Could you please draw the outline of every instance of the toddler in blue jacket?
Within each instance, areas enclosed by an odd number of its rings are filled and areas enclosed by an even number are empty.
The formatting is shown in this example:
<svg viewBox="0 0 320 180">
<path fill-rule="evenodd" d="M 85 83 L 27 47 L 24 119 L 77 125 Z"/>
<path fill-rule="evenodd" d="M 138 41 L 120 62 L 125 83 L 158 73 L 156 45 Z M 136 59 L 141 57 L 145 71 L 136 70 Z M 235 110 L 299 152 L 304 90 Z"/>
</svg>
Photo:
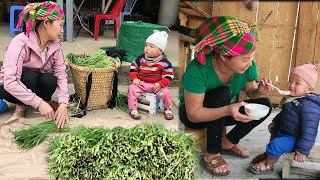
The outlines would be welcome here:
<svg viewBox="0 0 320 180">
<path fill-rule="evenodd" d="M 266 152 L 263 153 L 255 157 L 252 161 L 252 165 L 249 166 L 248 170 L 255 174 L 264 174 L 273 172 L 273 166 L 284 153 L 291 152 L 294 156 L 294 160 L 300 162 L 304 162 L 307 155 L 309 155 L 310 151 L 314 144 L 317 135 L 320 117 L 320 94 L 311 93 L 315 87 L 317 80 L 318 65 L 306 64 L 294 68 L 291 72 L 287 86 L 287 88 L 290 92 L 290 96 L 286 97 L 280 113 L 276 115 L 271 124 L 269 124 L 268 128 L 271 135 L 270 141 L 266 147 Z"/>
</svg>

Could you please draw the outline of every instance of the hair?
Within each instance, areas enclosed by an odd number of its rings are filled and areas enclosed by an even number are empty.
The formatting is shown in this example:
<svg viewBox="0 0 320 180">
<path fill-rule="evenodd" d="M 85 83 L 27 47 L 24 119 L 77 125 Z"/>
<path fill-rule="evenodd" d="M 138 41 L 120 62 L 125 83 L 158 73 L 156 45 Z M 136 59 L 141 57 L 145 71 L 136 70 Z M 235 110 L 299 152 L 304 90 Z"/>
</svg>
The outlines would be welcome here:
<svg viewBox="0 0 320 180">
<path fill-rule="evenodd" d="M 220 54 L 213 50 L 212 53 L 213 58 L 216 59 L 220 58 Z M 234 56 L 225 56 L 227 55 L 223 56 L 228 59 L 230 59 Z"/>
<path fill-rule="evenodd" d="M 38 29 L 40 25 L 44 20 L 36 20 L 35 32 L 38 33 Z M 26 35 L 26 26 L 23 27 L 23 31 Z M 51 23 L 52 25 L 53 21 L 52 20 L 48 20 L 50 24 Z"/>
<path fill-rule="evenodd" d="M 36 24 L 35 29 L 36 34 L 39 36 L 38 29 L 41 23 L 45 21 L 43 20 L 36 20 Z M 26 35 L 27 31 L 26 33 L 26 26 L 24 26 L 23 29 L 24 34 Z M 51 23 L 52 25 L 53 21 L 52 20 L 48 20 L 50 24 Z M 41 39 L 39 39 L 40 41 L 41 44 Z"/>
</svg>

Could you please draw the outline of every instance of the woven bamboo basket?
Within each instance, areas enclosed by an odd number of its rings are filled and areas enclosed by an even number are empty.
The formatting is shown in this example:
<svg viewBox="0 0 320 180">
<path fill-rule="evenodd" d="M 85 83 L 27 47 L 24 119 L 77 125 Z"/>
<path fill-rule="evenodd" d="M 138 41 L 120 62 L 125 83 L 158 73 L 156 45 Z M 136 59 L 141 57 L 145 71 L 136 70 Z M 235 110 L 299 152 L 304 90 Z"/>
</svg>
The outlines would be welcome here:
<svg viewBox="0 0 320 180">
<path fill-rule="evenodd" d="M 73 64 L 68 58 L 68 63 L 70 67 L 74 85 L 77 97 L 81 97 L 81 104 L 85 104 L 86 94 L 86 85 L 88 76 L 91 71 L 92 73 L 92 83 L 90 93 L 88 100 L 87 108 L 85 109 L 89 110 L 102 109 L 107 108 L 107 103 L 111 97 L 112 93 L 113 81 L 115 73 L 117 66 L 114 68 L 93 68 L 80 66 Z M 86 56 L 83 54 L 76 55 L 80 57 L 84 57 Z"/>
</svg>

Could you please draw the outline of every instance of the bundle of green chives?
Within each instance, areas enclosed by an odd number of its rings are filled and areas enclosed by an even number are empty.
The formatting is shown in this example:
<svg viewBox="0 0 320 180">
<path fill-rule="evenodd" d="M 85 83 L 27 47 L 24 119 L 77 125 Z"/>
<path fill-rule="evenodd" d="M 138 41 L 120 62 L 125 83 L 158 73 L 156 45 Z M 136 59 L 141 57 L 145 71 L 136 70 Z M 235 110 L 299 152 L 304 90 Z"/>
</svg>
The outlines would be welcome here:
<svg viewBox="0 0 320 180">
<path fill-rule="evenodd" d="M 64 128 L 57 128 L 55 122 L 53 121 L 48 121 L 35 125 L 30 125 L 30 128 L 21 130 L 22 131 L 17 131 L 13 132 L 14 136 L 14 141 L 18 144 L 21 149 L 31 149 L 36 146 L 40 144 L 47 138 L 49 133 L 61 132 L 65 132 L 69 131 L 69 127 L 68 126 L 64 126 Z"/>
</svg>

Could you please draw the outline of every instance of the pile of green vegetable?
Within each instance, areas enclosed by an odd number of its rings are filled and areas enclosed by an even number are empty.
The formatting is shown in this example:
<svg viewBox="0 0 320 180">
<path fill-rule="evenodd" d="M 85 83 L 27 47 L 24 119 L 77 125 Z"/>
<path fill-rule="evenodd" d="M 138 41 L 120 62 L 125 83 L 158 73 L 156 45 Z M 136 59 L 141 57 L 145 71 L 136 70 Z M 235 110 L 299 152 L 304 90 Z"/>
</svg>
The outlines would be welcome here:
<svg viewBox="0 0 320 180">
<path fill-rule="evenodd" d="M 61 129 L 56 127 L 56 125 L 54 121 L 46 121 L 36 125 L 30 125 L 30 127 L 29 128 L 18 131 L 13 132 L 14 136 L 14 142 L 18 144 L 21 149 L 31 149 L 36 146 L 40 144 L 47 138 L 49 133 L 64 132 L 70 131 L 68 126 L 63 126 L 65 127 Z"/>
<path fill-rule="evenodd" d="M 128 97 L 126 93 L 118 91 L 118 93 L 116 97 L 116 107 L 117 109 L 122 111 L 126 113 L 129 113 L 128 101 Z"/>
<path fill-rule="evenodd" d="M 196 165 L 198 157 L 194 140 L 191 137 L 184 134 L 167 130 L 163 125 L 152 125 L 144 124 L 129 129 L 120 127 L 116 127 L 111 129 L 99 128 L 88 128 L 82 127 L 78 129 L 71 134 L 54 138 L 49 147 L 48 159 L 49 161 L 49 170 L 53 179 L 148 179 L 194 179 Z"/>
<path fill-rule="evenodd" d="M 78 56 L 72 53 L 68 54 L 66 57 L 74 64 L 79 66 L 97 68 L 114 68 L 115 66 L 114 59 L 111 57 L 106 55 L 106 54 L 104 50 L 100 50 L 88 56 L 82 57 L 83 56 Z M 118 61 L 120 61 L 119 59 Z"/>
</svg>

